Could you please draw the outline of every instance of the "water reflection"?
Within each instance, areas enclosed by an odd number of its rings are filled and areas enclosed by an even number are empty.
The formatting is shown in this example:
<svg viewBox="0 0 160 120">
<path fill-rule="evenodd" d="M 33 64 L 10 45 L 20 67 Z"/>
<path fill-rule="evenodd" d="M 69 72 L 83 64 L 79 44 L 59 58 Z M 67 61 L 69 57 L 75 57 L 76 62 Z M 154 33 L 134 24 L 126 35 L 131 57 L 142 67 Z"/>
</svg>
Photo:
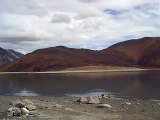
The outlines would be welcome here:
<svg viewBox="0 0 160 120">
<path fill-rule="evenodd" d="M 100 94 L 104 91 L 117 94 L 120 96 L 131 96 L 139 98 L 149 98 L 160 99 L 160 92 L 159 94 L 160 86 L 160 78 L 159 76 L 160 72 L 156 71 L 153 72 L 130 72 L 102 73 L 78 73 L 56 74 L 16 74 L 0 75 L 0 94 L 3 95 L 17 95 L 26 96 L 47 95 L 64 95 L 68 94 L 79 95 L 83 94 L 90 95 Z"/>
</svg>

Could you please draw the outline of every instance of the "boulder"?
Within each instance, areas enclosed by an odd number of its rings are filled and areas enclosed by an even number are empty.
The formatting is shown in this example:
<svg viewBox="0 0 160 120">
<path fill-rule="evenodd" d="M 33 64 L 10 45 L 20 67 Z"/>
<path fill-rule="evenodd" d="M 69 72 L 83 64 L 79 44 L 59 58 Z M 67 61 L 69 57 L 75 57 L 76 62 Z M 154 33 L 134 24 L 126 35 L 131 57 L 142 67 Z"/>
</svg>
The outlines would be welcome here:
<svg viewBox="0 0 160 120">
<path fill-rule="evenodd" d="M 37 115 L 37 112 L 35 111 L 36 109 L 36 105 L 35 107 L 31 101 L 27 99 L 21 100 L 18 99 L 18 100 L 10 102 L 12 103 L 10 104 L 16 106 L 14 107 L 9 108 L 6 112 L 5 111 L 6 115 L 5 114 L 6 118 L 14 116 L 29 115 Z"/>
<path fill-rule="evenodd" d="M 88 102 L 90 104 L 99 104 L 100 102 L 100 100 L 96 97 L 89 97 Z"/>
<path fill-rule="evenodd" d="M 32 111 L 36 110 L 36 106 L 30 105 L 26 105 L 26 108 L 30 111 Z"/>
<path fill-rule="evenodd" d="M 20 108 L 22 108 L 26 106 L 22 103 L 19 103 L 14 106 Z"/>
<path fill-rule="evenodd" d="M 100 104 L 96 107 L 101 108 L 113 108 L 111 105 L 107 104 Z"/>
<path fill-rule="evenodd" d="M 16 106 L 14 105 L 21 103 L 22 101 L 18 99 L 19 100 L 11 101 L 10 105 Z"/>
<path fill-rule="evenodd" d="M 20 108 L 22 108 L 27 105 L 33 105 L 33 101 L 32 103 L 31 101 L 27 99 L 19 100 L 20 99 L 13 101 L 9 104 L 14 106 Z"/>
<path fill-rule="evenodd" d="M 29 115 L 30 111 L 28 110 L 24 107 L 25 108 L 21 108 L 21 111 L 22 115 Z"/>
<path fill-rule="evenodd" d="M 22 102 L 23 103 L 26 105 L 33 105 L 33 102 L 27 99 L 23 99 Z"/>
<path fill-rule="evenodd" d="M 77 101 L 77 102 L 84 103 L 88 103 L 88 99 L 84 97 L 80 97 Z"/>
<path fill-rule="evenodd" d="M 5 111 L 4 114 L 4 118 L 7 118 L 15 116 L 14 115 L 13 111 Z"/>
<path fill-rule="evenodd" d="M 20 116 L 21 115 L 21 111 L 20 108 L 16 107 L 12 107 L 8 109 L 7 114 L 8 117 L 15 116 Z"/>
</svg>

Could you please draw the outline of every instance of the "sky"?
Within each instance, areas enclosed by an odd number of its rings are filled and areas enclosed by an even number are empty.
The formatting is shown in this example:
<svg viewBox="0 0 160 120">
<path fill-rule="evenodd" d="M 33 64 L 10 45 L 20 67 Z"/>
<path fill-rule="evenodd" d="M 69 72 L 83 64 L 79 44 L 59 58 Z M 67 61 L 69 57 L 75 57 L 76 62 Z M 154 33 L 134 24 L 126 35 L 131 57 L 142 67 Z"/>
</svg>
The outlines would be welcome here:
<svg viewBox="0 0 160 120">
<path fill-rule="evenodd" d="M 97 50 L 102 49 L 108 47 L 113 44 L 127 40 L 139 38 L 144 37 L 160 37 L 160 0 L 0 0 L 0 47 L 8 49 L 13 49 L 23 53 L 28 53 L 33 51 L 37 49 L 49 47 L 60 46 L 65 46 L 75 48 L 85 48 Z"/>
</svg>

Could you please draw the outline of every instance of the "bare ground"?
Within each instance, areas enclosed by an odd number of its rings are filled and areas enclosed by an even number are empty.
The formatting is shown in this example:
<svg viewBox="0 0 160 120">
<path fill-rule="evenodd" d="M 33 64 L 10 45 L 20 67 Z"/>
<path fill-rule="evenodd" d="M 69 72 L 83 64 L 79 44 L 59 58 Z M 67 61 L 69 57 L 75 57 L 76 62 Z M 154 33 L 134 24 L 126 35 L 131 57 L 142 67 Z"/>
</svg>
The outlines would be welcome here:
<svg viewBox="0 0 160 120">
<path fill-rule="evenodd" d="M 33 102 L 36 107 L 37 107 L 38 115 L 36 116 L 32 116 L 18 117 L 12 118 L 10 119 L 21 120 L 160 120 L 160 101 L 151 100 L 123 99 L 113 99 L 105 98 L 101 99 L 101 102 L 107 104 L 112 105 L 113 108 L 97 108 L 97 104 L 79 104 L 76 102 L 77 98 L 75 97 L 57 97 L 49 96 L 27 97 L 7 96 L 0 96 L 0 111 L 1 113 L 11 107 L 10 102 L 19 99 L 28 99 Z M 125 105 L 126 101 L 127 102 L 131 103 L 131 105 Z"/>
</svg>

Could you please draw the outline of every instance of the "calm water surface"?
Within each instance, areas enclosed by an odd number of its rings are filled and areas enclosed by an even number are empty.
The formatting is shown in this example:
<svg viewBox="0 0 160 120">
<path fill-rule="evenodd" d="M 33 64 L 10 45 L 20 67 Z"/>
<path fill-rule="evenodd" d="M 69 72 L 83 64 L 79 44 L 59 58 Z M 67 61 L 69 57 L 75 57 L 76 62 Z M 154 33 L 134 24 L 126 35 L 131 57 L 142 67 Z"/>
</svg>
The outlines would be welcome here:
<svg viewBox="0 0 160 120">
<path fill-rule="evenodd" d="M 113 95 L 113 96 L 120 97 L 132 97 L 144 99 L 160 99 L 160 71 L 150 71 L 146 72 L 123 72 L 101 73 L 76 73 L 54 74 L 12 74 L 0 75 L 0 95 L 10 95 L 27 96 L 48 95 L 57 95 L 61 96 L 66 95 L 85 96 L 89 96 L 91 95 L 96 96 L 100 95 L 104 92 L 106 92 Z"/>
</svg>

